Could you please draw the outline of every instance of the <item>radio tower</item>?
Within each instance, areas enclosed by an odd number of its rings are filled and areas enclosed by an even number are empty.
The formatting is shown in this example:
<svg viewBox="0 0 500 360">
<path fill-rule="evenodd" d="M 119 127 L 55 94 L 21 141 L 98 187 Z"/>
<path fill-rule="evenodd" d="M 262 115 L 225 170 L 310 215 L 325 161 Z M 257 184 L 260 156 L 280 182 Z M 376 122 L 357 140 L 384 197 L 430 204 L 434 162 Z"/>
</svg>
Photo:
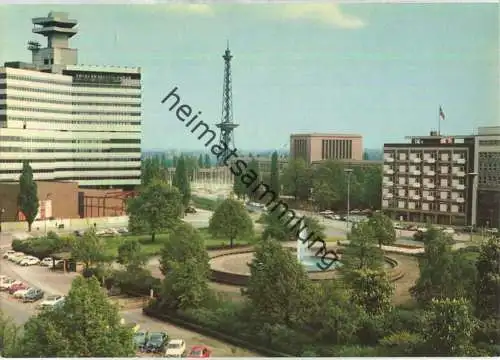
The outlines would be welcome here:
<svg viewBox="0 0 500 360">
<path fill-rule="evenodd" d="M 220 142 L 226 144 L 229 149 L 224 152 L 218 159 L 219 164 L 223 164 L 224 159 L 229 156 L 231 149 L 234 149 L 234 141 L 233 130 L 240 125 L 233 123 L 232 95 L 231 72 L 231 67 L 230 62 L 233 57 L 230 52 L 228 42 L 227 47 L 223 57 L 225 65 L 224 70 L 223 90 L 221 122 L 215 125 L 220 129 Z"/>
</svg>

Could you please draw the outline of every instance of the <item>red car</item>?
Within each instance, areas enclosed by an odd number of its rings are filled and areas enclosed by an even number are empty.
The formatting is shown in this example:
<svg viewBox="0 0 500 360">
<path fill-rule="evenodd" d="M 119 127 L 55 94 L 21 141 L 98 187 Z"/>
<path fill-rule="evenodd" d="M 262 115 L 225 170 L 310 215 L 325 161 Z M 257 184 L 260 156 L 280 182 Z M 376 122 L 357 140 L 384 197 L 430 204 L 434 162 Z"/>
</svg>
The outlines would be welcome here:
<svg viewBox="0 0 500 360">
<path fill-rule="evenodd" d="M 211 355 L 211 351 L 208 347 L 204 346 L 195 346 L 193 347 L 192 347 L 187 357 L 192 358 L 209 358 Z"/>
<path fill-rule="evenodd" d="M 19 290 L 23 290 L 28 288 L 28 286 L 24 284 L 15 284 L 11 286 L 8 291 L 9 291 L 9 294 L 12 294 Z"/>
</svg>

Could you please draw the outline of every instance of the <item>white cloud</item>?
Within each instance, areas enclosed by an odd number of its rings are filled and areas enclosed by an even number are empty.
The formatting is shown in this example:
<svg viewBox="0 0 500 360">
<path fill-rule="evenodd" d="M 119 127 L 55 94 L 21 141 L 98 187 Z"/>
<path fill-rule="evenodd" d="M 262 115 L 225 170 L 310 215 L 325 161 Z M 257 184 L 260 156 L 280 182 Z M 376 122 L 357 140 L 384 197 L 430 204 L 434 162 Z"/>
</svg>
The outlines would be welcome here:
<svg viewBox="0 0 500 360">
<path fill-rule="evenodd" d="M 356 29 L 364 27 L 365 23 L 361 19 L 351 15 L 345 14 L 340 8 L 338 4 L 326 3 L 303 3 L 299 4 L 281 4 L 276 6 L 281 10 L 280 12 L 283 17 L 289 19 L 303 19 L 321 23 L 340 28 L 349 29 Z"/>
</svg>

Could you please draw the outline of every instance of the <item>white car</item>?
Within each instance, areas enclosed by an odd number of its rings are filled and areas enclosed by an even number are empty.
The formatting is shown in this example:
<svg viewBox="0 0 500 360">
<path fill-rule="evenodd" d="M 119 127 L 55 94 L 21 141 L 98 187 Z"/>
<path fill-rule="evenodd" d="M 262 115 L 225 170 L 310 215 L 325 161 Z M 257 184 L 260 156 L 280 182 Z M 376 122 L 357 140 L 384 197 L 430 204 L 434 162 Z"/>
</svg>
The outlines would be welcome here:
<svg viewBox="0 0 500 360">
<path fill-rule="evenodd" d="M 29 288 L 18 290 L 13 293 L 13 297 L 16 298 L 23 298 L 25 294 L 27 294 L 30 290 L 35 289 L 30 287 L 31 288 Z"/>
<path fill-rule="evenodd" d="M 15 262 L 20 259 L 27 255 L 23 254 L 25 253 L 19 252 L 15 252 L 7 257 L 7 259 L 13 262 Z"/>
<path fill-rule="evenodd" d="M 165 357 L 183 357 L 186 351 L 186 345 L 184 341 L 185 340 L 178 339 L 174 339 L 169 341 L 166 347 L 165 353 Z"/>
<path fill-rule="evenodd" d="M 442 231 L 447 234 L 451 234 L 451 235 L 455 233 L 454 229 L 452 228 L 446 228 Z"/>
<path fill-rule="evenodd" d="M 51 295 L 46 298 L 46 299 L 42 301 L 39 305 L 40 308 L 50 308 L 57 305 L 63 301 L 64 301 L 65 297 L 61 295 Z"/>
<path fill-rule="evenodd" d="M 47 257 L 43 259 L 42 259 L 39 264 L 41 266 L 46 266 L 48 267 L 53 265 L 53 259 L 51 257 Z"/>
<path fill-rule="evenodd" d="M 64 263 L 64 260 L 55 260 L 54 262 L 47 266 L 50 268 L 53 268 L 58 266 L 60 264 Z"/>
<path fill-rule="evenodd" d="M 8 250 L 3 254 L 3 258 L 6 259 L 10 256 L 14 254 L 16 252 L 13 250 Z"/>
<path fill-rule="evenodd" d="M 0 284 L 0 290 L 4 290 L 3 291 L 7 290 L 13 285 L 17 284 L 21 284 L 23 282 L 11 279 L 5 279 L 7 280 L 3 280 Z"/>
<path fill-rule="evenodd" d="M 27 256 L 29 257 L 26 257 L 22 260 L 21 260 L 19 264 L 22 266 L 28 266 L 37 265 L 41 262 L 40 261 L 38 258 L 31 256 Z"/>
</svg>

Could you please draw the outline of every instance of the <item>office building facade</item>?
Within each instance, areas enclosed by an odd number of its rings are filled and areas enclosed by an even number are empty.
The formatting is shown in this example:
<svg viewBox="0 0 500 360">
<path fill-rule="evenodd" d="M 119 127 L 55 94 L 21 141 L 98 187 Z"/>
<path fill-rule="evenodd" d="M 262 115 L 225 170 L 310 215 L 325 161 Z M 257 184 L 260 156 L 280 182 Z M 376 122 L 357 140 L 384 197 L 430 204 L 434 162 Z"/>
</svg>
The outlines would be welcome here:
<svg viewBox="0 0 500 360">
<path fill-rule="evenodd" d="M 47 47 L 43 48 L 36 42 L 30 42 L 28 47 L 32 52 L 32 63 L 9 62 L 0 68 L 0 182 L 14 182 L 19 180 L 23 161 L 28 160 L 33 169 L 35 180 L 76 181 L 80 187 L 99 188 L 132 188 L 140 184 L 141 132 L 141 75 L 140 68 L 77 65 L 77 49 L 69 48 L 69 39 L 77 33 L 75 20 L 69 19 L 67 13 L 52 13 L 45 18 L 35 18 L 33 32 L 47 36 Z"/>
<path fill-rule="evenodd" d="M 363 144 L 361 135 L 345 134 L 321 134 L 314 133 L 310 134 L 292 134 L 290 137 L 290 158 L 303 158 L 309 164 L 324 160 L 363 160 Z"/>
<path fill-rule="evenodd" d="M 473 225 L 476 218 L 477 205 L 477 176 L 472 175 L 478 171 L 475 159 L 475 136 L 469 136 L 443 137 L 431 132 L 431 136 L 415 137 L 408 137 L 410 143 L 402 143 L 384 144 L 384 162 L 382 192 L 382 209 L 394 219 L 398 220 L 416 222 L 429 222 L 435 224 L 462 226 Z"/>
</svg>

